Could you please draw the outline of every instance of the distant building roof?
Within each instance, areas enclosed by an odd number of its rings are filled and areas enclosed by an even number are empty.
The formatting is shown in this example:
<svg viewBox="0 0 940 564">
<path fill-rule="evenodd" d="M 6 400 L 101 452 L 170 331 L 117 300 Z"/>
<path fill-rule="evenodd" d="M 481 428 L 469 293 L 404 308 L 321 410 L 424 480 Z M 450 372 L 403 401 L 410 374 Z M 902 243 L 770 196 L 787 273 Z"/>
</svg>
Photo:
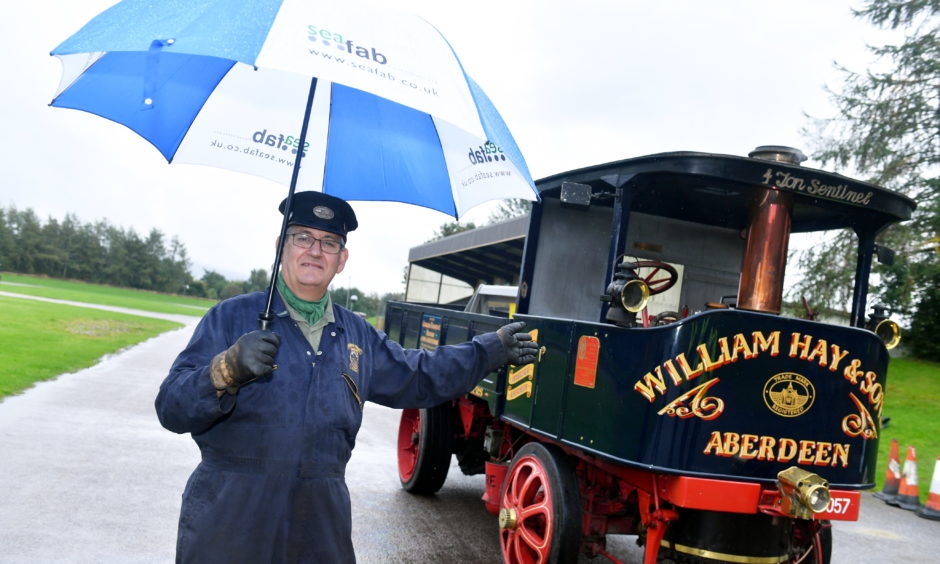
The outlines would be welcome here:
<svg viewBox="0 0 940 564">
<path fill-rule="evenodd" d="M 525 239 L 528 230 L 529 216 L 525 215 L 498 223 L 462 232 L 412 248 L 409 252 L 409 263 L 417 265 L 466 282 L 474 287 L 481 283 L 490 284 L 516 284 L 520 272 Z"/>
</svg>

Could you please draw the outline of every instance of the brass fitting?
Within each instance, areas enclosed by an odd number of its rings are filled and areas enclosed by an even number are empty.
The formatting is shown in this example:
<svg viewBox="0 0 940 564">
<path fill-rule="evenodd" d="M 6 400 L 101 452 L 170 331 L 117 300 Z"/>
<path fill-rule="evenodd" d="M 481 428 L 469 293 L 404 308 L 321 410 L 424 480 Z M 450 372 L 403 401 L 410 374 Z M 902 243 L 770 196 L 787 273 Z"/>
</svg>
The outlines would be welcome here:
<svg viewBox="0 0 940 564">
<path fill-rule="evenodd" d="M 781 495 L 781 512 L 795 518 L 806 519 L 812 519 L 814 514 L 824 511 L 830 502 L 829 482 L 817 475 L 795 466 L 777 473 L 777 485 Z"/>
<path fill-rule="evenodd" d="M 507 529 L 511 530 L 517 528 L 517 518 L 515 510 L 511 508 L 504 507 L 499 510 L 498 521 L 500 529 Z"/>
</svg>

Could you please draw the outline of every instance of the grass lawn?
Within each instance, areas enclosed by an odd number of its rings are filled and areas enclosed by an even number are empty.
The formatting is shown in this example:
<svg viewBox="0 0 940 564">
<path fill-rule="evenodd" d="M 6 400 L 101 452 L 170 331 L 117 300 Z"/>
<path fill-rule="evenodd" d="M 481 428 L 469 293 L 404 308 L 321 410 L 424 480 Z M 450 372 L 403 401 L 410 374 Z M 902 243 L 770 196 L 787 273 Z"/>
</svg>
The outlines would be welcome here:
<svg viewBox="0 0 940 564">
<path fill-rule="evenodd" d="M 25 299 L 0 296 L 0 393 L 0 398 L 23 391 L 39 381 L 94 365 L 101 357 L 182 325 L 174 322 L 78 307 L 61 305 Z M 49 297 L 62 297 L 57 293 Z M 3 284 L 2 289 L 10 287 Z"/>
<path fill-rule="evenodd" d="M 908 444 L 914 446 L 917 454 L 918 481 L 921 501 L 925 501 L 928 493 L 937 458 L 940 454 L 940 364 L 903 358 L 890 360 L 888 372 L 884 416 L 891 418 L 888 427 L 881 430 L 879 447 L 876 491 L 880 491 L 883 486 L 891 439 L 897 439 L 899 443 L 900 461 L 902 469 Z"/>
<path fill-rule="evenodd" d="M 155 312 L 201 316 L 207 309 L 216 303 L 214 300 L 181 296 L 72 281 L 7 273 L 2 273 L 1 281 L 13 284 L 0 284 L 0 291 L 88 303 L 92 303 L 136 309 Z"/>
</svg>

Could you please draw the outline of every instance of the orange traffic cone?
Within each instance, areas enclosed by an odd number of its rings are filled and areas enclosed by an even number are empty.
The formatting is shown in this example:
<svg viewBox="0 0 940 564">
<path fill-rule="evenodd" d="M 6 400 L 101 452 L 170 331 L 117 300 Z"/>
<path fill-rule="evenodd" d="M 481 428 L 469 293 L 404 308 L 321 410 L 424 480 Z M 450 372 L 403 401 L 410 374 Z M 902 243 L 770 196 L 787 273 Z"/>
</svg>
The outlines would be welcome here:
<svg viewBox="0 0 940 564">
<path fill-rule="evenodd" d="M 883 490 L 879 492 L 873 493 L 875 497 L 889 503 L 896 499 L 899 490 L 899 486 L 901 478 L 901 470 L 899 458 L 899 447 L 897 439 L 892 439 L 889 451 L 889 458 L 886 470 Z"/>
<path fill-rule="evenodd" d="M 911 510 L 916 510 L 920 508 L 918 486 L 917 482 L 916 453 L 913 446 L 908 446 L 907 454 L 903 469 L 898 492 L 896 499 L 888 502 L 891 505 L 898 506 L 904 509 Z"/>
<path fill-rule="evenodd" d="M 938 456 L 930 486 L 927 503 L 917 511 L 917 515 L 926 518 L 936 520 L 940 520 L 940 456 Z"/>
</svg>

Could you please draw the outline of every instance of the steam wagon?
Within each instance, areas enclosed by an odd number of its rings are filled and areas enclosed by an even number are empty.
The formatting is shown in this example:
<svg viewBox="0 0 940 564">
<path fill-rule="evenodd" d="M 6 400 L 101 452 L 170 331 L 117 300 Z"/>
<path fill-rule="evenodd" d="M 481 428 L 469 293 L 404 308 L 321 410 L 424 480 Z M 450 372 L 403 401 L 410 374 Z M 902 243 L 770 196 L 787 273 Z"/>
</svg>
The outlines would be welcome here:
<svg viewBox="0 0 940 564">
<path fill-rule="evenodd" d="M 445 481 L 452 455 L 466 474 L 485 474 L 484 504 L 498 519 L 503 560 L 510 564 L 574 562 L 580 553 L 608 556 L 604 539 L 611 534 L 638 535 L 646 562 L 828 563 L 831 550 L 831 520 L 857 520 L 861 490 L 873 487 L 890 349 L 898 344 L 900 333 L 883 306 L 872 307 L 867 298 L 873 259 L 890 260 L 891 251 L 875 244 L 877 233 L 911 215 L 915 203 L 900 194 L 833 173 L 803 167 L 799 150 L 765 145 L 745 157 L 687 152 L 657 154 L 566 172 L 536 182 L 542 200 L 532 208 L 512 311 L 467 312 L 438 304 L 389 303 L 385 325 L 389 336 L 406 346 L 429 348 L 464 341 L 516 319 L 524 321 L 541 349 L 536 363 L 491 374 L 465 397 L 430 409 L 403 410 L 398 437 L 398 466 L 403 489 L 420 495 L 436 492 Z M 809 308 L 798 316 L 781 312 L 790 235 L 847 228 L 857 235 L 854 291 L 847 317 L 823 320 Z"/>
</svg>

